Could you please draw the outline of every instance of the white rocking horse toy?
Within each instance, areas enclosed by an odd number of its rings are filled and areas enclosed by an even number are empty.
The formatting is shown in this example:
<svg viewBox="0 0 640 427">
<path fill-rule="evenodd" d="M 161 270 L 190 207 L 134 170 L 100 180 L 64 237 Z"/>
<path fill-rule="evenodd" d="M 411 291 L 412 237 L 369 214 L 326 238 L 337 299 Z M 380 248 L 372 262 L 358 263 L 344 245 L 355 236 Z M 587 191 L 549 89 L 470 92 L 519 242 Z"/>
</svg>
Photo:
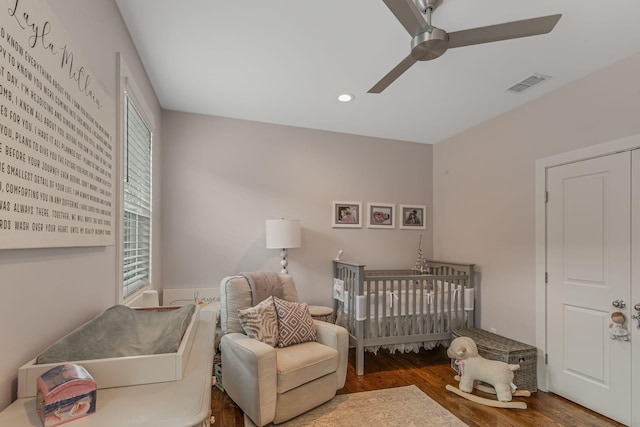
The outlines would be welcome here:
<svg viewBox="0 0 640 427">
<path fill-rule="evenodd" d="M 446 389 L 458 395 L 474 402 L 494 407 L 507 408 L 526 409 L 527 405 L 523 402 L 512 402 L 512 396 L 531 396 L 530 392 L 526 390 L 516 390 L 513 383 L 514 371 L 521 367 L 517 365 L 511 365 L 504 362 L 486 359 L 479 355 L 474 341 L 467 337 L 458 337 L 452 341 L 447 353 L 450 358 L 455 359 L 455 363 L 459 368 L 460 375 L 454 378 L 459 381 L 459 389 L 450 385 L 446 385 Z M 497 400 L 489 399 L 471 394 L 474 388 L 484 392 L 497 395 Z M 493 388 L 478 384 L 479 381 L 492 385 Z"/>
</svg>

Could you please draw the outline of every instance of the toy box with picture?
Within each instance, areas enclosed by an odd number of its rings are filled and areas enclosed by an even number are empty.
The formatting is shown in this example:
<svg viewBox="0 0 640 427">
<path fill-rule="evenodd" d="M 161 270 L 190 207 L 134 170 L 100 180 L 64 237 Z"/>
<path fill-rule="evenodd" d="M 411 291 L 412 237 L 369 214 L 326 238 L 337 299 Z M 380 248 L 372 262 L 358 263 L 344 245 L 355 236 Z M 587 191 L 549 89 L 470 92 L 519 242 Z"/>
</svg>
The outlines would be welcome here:
<svg viewBox="0 0 640 427">
<path fill-rule="evenodd" d="M 64 364 L 55 367 L 41 375 L 37 380 L 37 389 L 36 410 L 45 427 L 53 427 L 88 415 L 96 411 L 96 383 L 93 378 L 84 367 L 74 364 Z"/>
</svg>

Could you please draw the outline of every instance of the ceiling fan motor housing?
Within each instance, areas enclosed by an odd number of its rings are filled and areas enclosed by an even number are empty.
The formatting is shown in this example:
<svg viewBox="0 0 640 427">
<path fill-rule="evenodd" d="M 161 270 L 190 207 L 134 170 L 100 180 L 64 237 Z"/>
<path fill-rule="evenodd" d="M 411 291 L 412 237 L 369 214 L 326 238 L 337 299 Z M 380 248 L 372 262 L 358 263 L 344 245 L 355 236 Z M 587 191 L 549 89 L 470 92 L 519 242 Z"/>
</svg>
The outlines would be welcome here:
<svg viewBox="0 0 640 427">
<path fill-rule="evenodd" d="M 443 30 L 436 27 L 431 26 L 430 31 L 426 31 L 417 35 L 412 39 L 411 46 L 411 56 L 418 61 L 428 61 L 439 57 L 447 51 L 448 47 L 449 37 L 446 31 Z"/>
</svg>

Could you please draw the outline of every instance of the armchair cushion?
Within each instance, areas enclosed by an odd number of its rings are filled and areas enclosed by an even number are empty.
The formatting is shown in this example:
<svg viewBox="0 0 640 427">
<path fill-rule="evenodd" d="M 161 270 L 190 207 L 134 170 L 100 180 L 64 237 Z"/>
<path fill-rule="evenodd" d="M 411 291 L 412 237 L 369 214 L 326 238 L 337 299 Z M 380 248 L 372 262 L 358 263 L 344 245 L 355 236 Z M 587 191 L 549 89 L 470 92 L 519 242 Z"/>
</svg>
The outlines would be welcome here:
<svg viewBox="0 0 640 427">
<path fill-rule="evenodd" d="M 284 393 L 301 385 L 337 371 L 339 359 L 339 354 L 337 350 L 328 346 L 315 342 L 306 342 L 282 348 L 278 348 L 276 361 L 277 371 L 277 393 Z M 335 392 L 336 387 L 333 383 L 333 391 Z"/>
<path fill-rule="evenodd" d="M 220 286 L 220 294 L 221 298 L 220 309 L 220 318 L 222 335 L 234 332 L 245 333 L 238 315 L 238 310 L 248 308 L 252 306 L 252 294 L 248 281 L 242 276 L 229 276 L 222 279 Z M 293 278 L 289 275 L 280 274 L 279 277 L 282 282 L 285 300 L 295 302 L 299 301 L 297 292 Z"/>
<path fill-rule="evenodd" d="M 316 341 L 316 329 L 312 318 L 309 313 L 308 304 L 302 303 L 290 302 L 274 297 L 275 308 L 278 316 L 278 347 L 287 347 L 291 345 L 312 341 Z"/>
<path fill-rule="evenodd" d="M 246 335 L 252 338 L 274 347 L 278 344 L 278 319 L 273 301 L 273 297 L 269 297 L 253 307 L 242 310 L 238 310 L 238 316 L 241 322 Z"/>
</svg>

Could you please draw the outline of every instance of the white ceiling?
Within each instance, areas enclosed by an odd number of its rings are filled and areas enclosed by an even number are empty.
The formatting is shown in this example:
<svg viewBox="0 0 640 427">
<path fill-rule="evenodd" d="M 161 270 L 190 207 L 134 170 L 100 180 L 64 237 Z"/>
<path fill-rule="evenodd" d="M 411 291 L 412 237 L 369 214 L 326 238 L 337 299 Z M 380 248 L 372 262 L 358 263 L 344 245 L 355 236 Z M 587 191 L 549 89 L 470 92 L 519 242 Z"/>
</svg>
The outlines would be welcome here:
<svg viewBox="0 0 640 427">
<path fill-rule="evenodd" d="M 558 13 L 564 14 L 553 31 L 544 35 L 452 49 L 434 61 L 418 62 L 381 94 L 368 94 L 367 90 L 410 53 L 410 36 L 381 0 L 280 0 L 258 1 L 220 0 L 116 0 L 163 108 L 173 110 L 424 143 L 436 143 L 640 51 L 640 0 L 447 0 L 433 13 L 432 24 L 449 32 Z M 549 75 L 551 79 L 521 94 L 508 93 L 505 89 L 533 73 Z M 355 94 L 355 101 L 345 104 L 337 101 L 337 96 L 344 92 Z"/>
</svg>

